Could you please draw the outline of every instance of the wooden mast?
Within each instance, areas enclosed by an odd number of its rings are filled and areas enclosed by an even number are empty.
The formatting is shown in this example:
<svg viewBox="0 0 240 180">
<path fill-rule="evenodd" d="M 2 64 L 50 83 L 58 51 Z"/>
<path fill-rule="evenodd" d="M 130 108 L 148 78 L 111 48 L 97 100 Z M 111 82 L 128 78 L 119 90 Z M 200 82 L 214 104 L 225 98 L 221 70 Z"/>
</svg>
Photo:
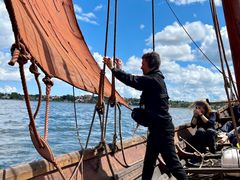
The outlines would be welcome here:
<svg viewBox="0 0 240 180">
<path fill-rule="evenodd" d="M 222 0 L 222 2 L 224 13 L 227 29 L 230 45 L 235 74 L 237 86 L 238 96 L 239 98 L 240 92 L 240 12 L 239 14 L 240 6 L 240 0 Z"/>
</svg>

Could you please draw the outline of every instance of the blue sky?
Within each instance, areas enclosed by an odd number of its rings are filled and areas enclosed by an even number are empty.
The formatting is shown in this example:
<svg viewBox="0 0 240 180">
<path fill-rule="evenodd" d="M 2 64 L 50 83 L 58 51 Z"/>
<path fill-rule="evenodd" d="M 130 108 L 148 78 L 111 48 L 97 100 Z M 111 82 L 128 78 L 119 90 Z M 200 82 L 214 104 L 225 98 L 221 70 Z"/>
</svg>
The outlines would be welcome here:
<svg viewBox="0 0 240 180">
<path fill-rule="evenodd" d="M 176 19 L 168 7 L 165 0 L 155 0 L 155 35 L 156 51 L 159 52 L 162 60 L 161 69 L 165 77 L 166 82 L 171 100 L 182 100 L 193 101 L 197 99 L 224 100 L 225 96 L 222 77 L 217 71 L 201 54 L 193 44 L 181 27 L 178 24 Z M 151 0 L 120 0 L 118 6 L 117 43 L 117 56 L 123 60 L 123 69 L 130 73 L 137 74 L 142 74 L 140 68 L 142 54 L 151 50 L 152 46 L 151 4 Z M 181 22 L 195 41 L 216 65 L 219 66 L 219 60 L 214 29 L 213 28 L 210 8 L 208 0 L 169 0 L 170 4 L 174 10 Z M 93 55 L 102 68 L 102 60 L 104 48 L 107 1 L 97 0 L 73 0 L 74 4 L 76 15 L 80 28 Z M 22 89 L 18 71 L 18 67 L 10 67 L 7 63 L 10 58 L 9 49 L 14 41 L 11 26 L 3 0 L 0 0 L 0 92 L 8 93 L 13 92 L 22 93 Z M 231 56 L 229 48 L 226 29 L 220 0 L 214 2 L 216 2 L 222 37 L 225 44 L 226 52 L 228 59 L 231 60 Z M 55 84 L 52 91 L 52 95 L 72 94 L 72 88 L 71 86 L 56 79 L 53 80 Z M 117 82 L 117 89 L 123 97 L 138 97 L 141 93 L 125 86 L 121 82 Z M 108 56 L 113 56 L 113 5 L 114 1 L 112 1 L 109 34 L 109 39 Z M 27 73 L 29 91 L 32 95 L 37 93 L 36 85 L 30 73 Z M 86 94 L 87 93 L 79 90 L 76 95 Z M 111 73 L 107 71 L 107 77 L 111 77 Z"/>
</svg>

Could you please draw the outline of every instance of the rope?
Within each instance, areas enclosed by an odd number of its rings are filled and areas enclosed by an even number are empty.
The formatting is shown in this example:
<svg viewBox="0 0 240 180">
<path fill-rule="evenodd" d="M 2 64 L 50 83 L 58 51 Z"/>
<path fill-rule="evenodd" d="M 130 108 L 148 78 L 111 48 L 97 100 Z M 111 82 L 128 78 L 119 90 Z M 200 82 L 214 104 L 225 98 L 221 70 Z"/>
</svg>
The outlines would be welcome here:
<svg viewBox="0 0 240 180">
<path fill-rule="evenodd" d="M 105 57 L 107 55 L 108 41 L 108 36 L 109 24 L 110 10 L 110 4 L 111 0 L 108 0 L 107 13 L 106 18 L 107 16 L 106 22 L 106 26 L 105 39 L 104 54 Z M 105 73 L 105 69 L 106 65 L 107 64 L 103 63 L 103 70 Z"/>
<path fill-rule="evenodd" d="M 126 160 L 124 149 L 123 145 L 122 130 L 122 122 L 121 124 L 122 120 L 121 117 L 122 117 L 121 113 L 121 109 L 119 104 L 117 104 L 117 105 L 119 112 L 119 132 L 120 142 L 122 154 L 124 162 L 127 168 L 128 167 L 129 167 L 133 165 L 134 164 L 131 164 L 129 165 Z"/>
<path fill-rule="evenodd" d="M 11 60 L 10 60 L 8 64 L 12 66 L 14 66 L 18 59 L 20 55 L 20 50 L 17 48 L 16 47 L 13 51 Z"/>
<path fill-rule="evenodd" d="M 106 68 L 106 64 L 104 62 L 103 64 L 103 68 L 101 72 L 99 86 L 99 97 L 100 95 L 99 99 L 98 106 L 101 107 L 104 95 L 104 81 Z M 110 9 L 110 2 L 112 1 L 108 0 L 107 12 L 106 27 L 105 39 L 104 52 L 104 58 L 107 54 L 108 44 L 108 35 L 109 25 Z"/>
<path fill-rule="evenodd" d="M 71 180 L 77 171 L 77 170 L 81 164 L 82 164 L 85 153 L 86 148 L 87 149 L 89 142 L 93 126 L 97 110 L 97 108 L 96 106 L 93 113 L 93 117 L 90 125 L 88 136 L 86 142 L 85 147 L 83 151 L 83 153 L 79 161 L 72 174 L 70 178 L 70 180 Z"/>
<path fill-rule="evenodd" d="M 28 113 L 30 121 L 29 128 L 31 136 L 33 135 L 33 138 L 37 141 L 35 141 L 37 144 L 37 147 L 34 142 L 33 143 L 35 147 L 37 150 L 42 148 L 45 150 L 46 150 L 46 146 L 48 146 L 48 144 L 43 142 L 37 131 L 35 122 L 35 118 L 39 109 L 39 107 L 37 107 L 35 112 L 33 116 L 30 101 L 25 75 L 24 68 L 24 64 L 27 63 L 28 60 L 31 59 L 31 55 L 28 53 L 27 52 L 23 44 L 20 43 L 21 50 L 20 51 L 21 54 L 19 54 L 17 62 L 19 63 L 19 67 L 22 85 L 24 93 L 24 96 Z M 65 180 L 61 167 L 59 167 L 55 161 L 50 161 L 44 156 L 39 152 L 39 154 L 54 165 L 57 169 L 61 175 L 64 180 Z M 49 152 L 53 155 L 50 147 L 48 148 L 51 152 Z M 30 66 L 31 71 L 34 69 L 32 65 L 32 67 Z M 35 71 L 35 75 L 37 76 L 37 74 Z M 40 106 L 39 103 L 38 106 Z M 33 139 L 31 140 L 33 141 Z"/>
<path fill-rule="evenodd" d="M 61 176 L 63 180 L 67 180 L 66 179 L 64 175 L 63 171 L 59 165 L 55 162 L 52 162 L 53 164 L 57 169 Z"/>
<path fill-rule="evenodd" d="M 75 99 L 76 99 L 75 96 L 75 89 L 73 85 L 73 100 L 74 108 L 74 112 L 75 126 L 77 134 L 77 138 L 80 146 L 83 151 L 83 154 L 82 154 L 80 159 L 71 176 L 69 180 L 70 180 L 74 177 L 75 173 L 77 177 L 77 171 L 78 173 L 77 169 L 78 169 L 80 165 L 82 165 L 81 168 L 82 169 L 83 169 L 83 163 L 84 151 L 83 146 L 81 142 L 79 130 L 77 116 L 76 104 Z M 82 170 L 82 175 L 83 175 L 83 171 Z"/>
<path fill-rule="evenodd" d="M 183 29 L 193 43 L 199 50 L 203 55 L 210 63 L 211 64 L 216 68 L 219 72 L 220 73 L 222 74 L 221 70 L 213 63 L 198 45 L 193 39 L 186 29 L 181 22 L 172 8 L 168 0 L 165 0 L 169 8 L 177 20 L 178 23 Z"/>
<path fill-rule="evenodd" d="M 152 0 L 152 35 L 153 33 L 152 37 L 153 49 L 154 52 L 155 50 L 155 25 L 154 21 L 155 17 L 154 12 L 154 0 Z"/>
<path fill-rule="evenodd" d="M 82 150 L 83 148 L 83 146 L 81 142 L 79 130 L 77 116 L 76 104 L 75 99 L 75 89 L 73 85 L 73 97 L 74 111 L 75 126 L 76 127 L 77 137 L 79 144 L 81 148 Z"/>
<path fill-rule="evenodd" d="M 29 127 L 30 125 L 36 138 L 37 142 L 39 146 L 39 147 L 43 147 L 43 145 L 39 136 L 37 132 L 35 121 L 33 115 L 31 108 L 30 99 L 28 94 L 28 90 L 26 82 L 25 74 L 23 64 L 26 63 L 22 59 L 18 61 L 19 63 L 20 76 L 21 76 L 22 85 L 24 93 L 24 96 L 25 100 L 28 113 L 30 121 Z"/>
<path fill-rule="evenodd" d="M 200 168 L 203 166 L 204 160 L 205 155 L 200 152 L 192 145 L 186 140 L 180 136 L 178 137 L 181 139 L 188 145 L 196 152 L 200 155 L 201 159 L 201 163 L 199 167 Z"/>
<path fill-rule="evenodd" d="M 110 169 L 114 180 L 115 178 L 116 180 L 116 175 L 115 174 L 110 160 L 108 151 L 106 146 L 106 142 L 104 140 L 103 144 L 104 150 L 105 150 L 107 159 L 109 166 Z"/>
<path fill-rule="evenodd" d="M 210 6 L 212 14 L 212 16 L 214 23 L 215 31 L 217 38 L 219 52 L 220 58 L 222 61 L 223 59 L 226 66 L 228 75 L 229 78 L 228 78 L 230 82 L 230 84 L 232 84 L 232 86 L 230 86 L 230 88 L 233 87 L 235 95 L 237 96 L 237 91 L 235 86 L 234 83 L 233 79 L 229 66 L 226 56 L 224 45 L 221 37 L 220 29 L 219 25 L 218 20 L 216 9 L 214 5 L 214 1 L 212 1 L 210 0 Z M 225 74 L 226 78 L 228 77 Z M 232 89 L 231 90 L 232 92 Z"/>
<path fill-rule="evenodd" d="M 98 101 L 96 104 L 94 111 L 92 120 L 89 131 L 84 150 L 87 149 L 88 144 L 90 139 L 91 134 L 93 125 L 95 120 L 96 112 L 98 112 L 100 122 L 101 132 L 101 144 L 103 145 L 106 152 L 106 154 L 109 166 L 111 171 L 113 175 L 114 178 L 115 176 L 109 159 L 108 154 L 106 147 L 105 138 L 105 132 L 104 134 L 105 129 L 104 116 L 104 111 L 105 111 L 103 98 L 104 96 L 104 88 L 105 70 L 106 66 L 107 65 L 103 64 L 103 69 L 101 70 L 100 77 L 99 88 L 98 97 Z M 106 26 L 106 30 L 105 45 L 104 56 L 106 56 L 107 52 L 108 34 L 108 30 L 110 11 L 110 0 L 108 0 L 107 19 Z M 73 173 L 71 177 L 72 178 L 76 172 L 81 163 L 83 159 L 84 153 L 86 151 L 83 151 L 83 153 L 82 157 L 79 162 L 75 168 Z"/>
<path fill-rule="evenodd" d="M 104 114 L 104 107 L 103 103 L 104 105 L 103 101 L 105 100 L 103 100 L 104 96 L 104 85 L 105 71 L 103 70 L 101 70 L 100 77 L 99 87 L 98 98 L 97 104 L 96 104 L 98 112 L 102 114 Z"/>
<path fill-rule="evenodd" d="M 46 101 L 45 114 L 45 118 L 44 133 L 44 140 L 47 141 L 48 137 L 48 131 L 49 115 L 49 107 L 50 97 L 51 87 L 53 86 L 53 82 L 52 82 L 50 77 L 46 75 L 43 79 L 44 84 L 45 82 L 46 88 Z"/>
<path fill-rule="evenodd" d="M 32 63 L 29 69 L 32 74 L 33 72 L 35 79 L 36 83 L 37 83 L 39 94 L 38 98 L 38 102 L 34 115 L 34 119 L 36 119 L 36 117 L 39 111 L 41 105 L 42 97 L 42 92 L 40 83 L 38 78 L 40 74 L 38 71 L 38 69 L 37 65 L 36 65 L 34 60 L 32 60 Z"/>
<path fill-rule="evenodd" d="M 100 76 L 99 89 L 98 96 L 99 94 L 97 105 L 98 111 L 102 113 L 103 115 L 104 110 L 102 106 L 103 105 L 104 91 L 104 84 L 105 74 L 106 66 L 104 62 L 103 65 L 103 69 L 101 71 Z M 108 35 L 109 25 L 110 9 L 110 2 L 112 1 L 108 0 L 107 12 L 106 27 L 105 41 L 104 52 L 104 58 L 107 54 L 108 42 Z"/>
<path fill-rule="evenodd" d="M 227 62 L 225 53 L 222 40 L 221 37 L 219 25 L 216 10 L 214 0 L 210 0 L 210 5 L 212 13 L 213 21 L 214 21 L 215 31 L 217 39 L 219 52 L 222 71 L 224 82 L 224 86 L 228 101 L 228 106 L 229 106 L 232 118 L 232 120 L 234 128 L 234 132 L 237 139 L 238 144 L 240 144 L 240 139 L 238 135 L 236 119 L 234 113 L 231 102 L 231 99 L 228 90 L 229 87 L 230 89 L 230 84 L 232 84 L 234 87 L 234 83 L 231 83 L 232 78 L 231 72 L 230 72 L 228 63 Z M 225 72 L 224 63 L 225 63 L 229 77 L 229 82 L 228 80 Z M 235 92 L 237 96 L 236 90 Z M 235 87 L 234 89 L 235 90 Z"/>
<path fill-rule="evenodd" d="M 113 50 L 113 67 L 117 66 L 116 65 L 115 58 L 116 60 L 116 48 L 117 40 L 116 42 L 117 34 L 117 16 L 118 4 L 118 0 L 115 0 L 115 6 L 114 21 L 114 35 Z M 115 78 L 112 74 L 112 84 L 111 88 L 112 87 L 110 99 L 110 103 L 112 107 L 115 106 L 116 102 L 116 98 L 115 91 L 116 91 L 115 84 Z"/>
<path fill-rule="evenodd" d="M 108 101 L 106 112 L 105 123 L 104 136 L 105 138 L 106 136 L 106 130 L 108 121 L 108 117 L 109 109 L 110 102 Z"/>
<path fill-rule="evenodd" d="M 114 106 L 114 129 L 113 142 L 112 141 L 113 145 L 113 152 L 115 153 L 117 149 L 116 145 L 117 147 L 116 142 L 117 144 L 117 108 L 115 104 Z"/>
</svg>

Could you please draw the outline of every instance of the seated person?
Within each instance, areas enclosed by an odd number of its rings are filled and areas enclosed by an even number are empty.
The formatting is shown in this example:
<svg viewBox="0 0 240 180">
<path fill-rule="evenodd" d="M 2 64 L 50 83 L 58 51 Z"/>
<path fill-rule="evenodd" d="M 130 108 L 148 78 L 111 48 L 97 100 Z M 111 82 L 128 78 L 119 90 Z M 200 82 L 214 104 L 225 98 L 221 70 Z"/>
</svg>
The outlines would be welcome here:
<svg viewBox="0 0 240 180">
<path fill-rule="evenodd" d="M 220 129 L 220 131 L 225 132 L 226 132 L 226 133 L 231 131 L 232 129 L 233 131 L 233 125 L 232 121 L 227 121 Z"/>
<path fill-rule="evenodd" d="M 209 147 L 209 151 L 214 154 L 216 150 L 215 145 L 216 132 L 215 128 L 216 118 L 216 113 L 212 112 L 211 108 L 207 102 L 203 101 L 197 101 L 193 104 L 195 105 L 195 109 L 193 111 L 193 116 L 191 121 L 191 125 L 194 129 L 197 125 L 197 130 L 195 134 L 192 138 L 190 143 L 199 151 L 202 153 L 206 153 L 206 147 Z"/>
<path fill-rule="evenodd" d="M 237 139 L 237 138 L 234 131 L 236 130 L 234 129 L 224 135 L 218 142 L 218 143 L 222 144 L 226 142 L 228 139 L 229 141 L 233 146 L 237 147 L 237 142 L 238 144 Z M 240 127 L 237 127 L 238 134 L 240 134 Z"/>
<path fill-rule="evenodd" d="M 240 126 L 240 105 L 238 104 L 237 104 L 233 106 L 233 110 L 234 114 L 237 124 L 237 126 Z M 221 131 L 225 132 L 229 132 L 234 129 L 232 121 L 227 121 L 220 129 Z"/>
</svg>

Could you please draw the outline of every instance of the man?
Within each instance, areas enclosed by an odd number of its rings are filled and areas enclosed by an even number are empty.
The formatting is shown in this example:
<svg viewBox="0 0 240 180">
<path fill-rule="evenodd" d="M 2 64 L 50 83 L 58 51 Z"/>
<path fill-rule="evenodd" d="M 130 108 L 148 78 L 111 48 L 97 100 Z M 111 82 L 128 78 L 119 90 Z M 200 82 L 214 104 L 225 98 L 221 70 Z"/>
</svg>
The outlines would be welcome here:
<svg viewBox="0 0 240 180">
<path fill-rule="evenodd" d="M 174 128 L 170 114 L 168 112 L 169 107 L 168 104 L 168 99 L 169 99 L 166 87 L 164 80 L 164 77 L 159 69 L 160 65 L 160 58 L 159 54 L 155 52 L 150 52 L 152 53 L 147 53 L 142 56 L 142 64 L 141 68 L 143 72 L 143 76 L 136 76 L 128 74 L 121 70 L 120 66 L 122 62 L 118 59 L 116 59 L 116 68 L 113 67 L 111 58 L 104 57 L 104 62 L 112 72 L 115 77 L 122 82 L 128 86 L 132 87 L 138 90 L 142 91 L 140 102 L 142 107 L 151 115 L 145 120 L 149 122 L 149 133 L 147 141 L 147 146 L 144 160 L 144 164 L 142 176 L 142 180 L 151 180 L 156 162 L 157 158 L 160 153 L 168 168 L 171 173 L 179 180 L 183 180 L 187 179 L 186 174 L 177 156 L 173 139 L 174 135 Z"/>
</svg>

